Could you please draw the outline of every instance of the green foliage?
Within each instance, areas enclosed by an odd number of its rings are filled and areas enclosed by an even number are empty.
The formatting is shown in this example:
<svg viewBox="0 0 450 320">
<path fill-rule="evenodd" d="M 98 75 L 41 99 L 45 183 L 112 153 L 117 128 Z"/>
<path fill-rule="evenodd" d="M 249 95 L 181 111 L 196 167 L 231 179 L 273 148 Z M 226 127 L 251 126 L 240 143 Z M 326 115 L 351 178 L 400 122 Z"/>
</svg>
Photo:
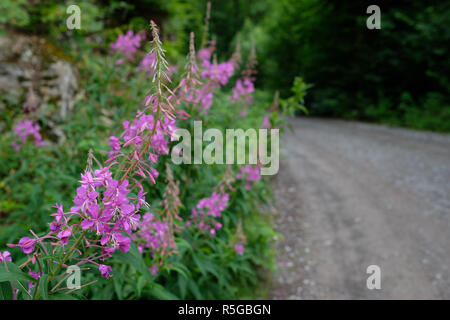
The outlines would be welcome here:
<svg viewBox="0 0 450 320">
<path fill-rule="evenodd" d="M 282 97 L 288 96 L 290 85 L 296 76 L 300 75 L 309 83 L 314 83 L 315 87 L 310 92 L 307 103 L 311 114 L 317 115 L 387 122 L 395 120 L 396 124 L 446 132 L 446 116 L 449 104 L 449 85 L 450 63 L 448 58 L 450 35 L 450 5 L 445 1 L 397 1 L 393 3 L 380 3 L 381 13 L 381 30 L 370 30 L 366 29 L 366 9 L 372 2 L 358 1 L 281 0 L 273 3 L 264 20 L 259 24 L 268 36 L 260 38 L 257 45 L 263 82 L 265 88 L 280 89 Z M 404 92 L 410 93 L 411 98 L 406 111 L 403 99 Z M 439 94 L 440 107 L 430 106 L 431 100 L 435 101 Z"/>
<path fill-rule="evenodd" d="M 0 19 L 0 23 L 5 24 L 7 23 L 12 25 L 21 27 L 26 25 L 29 23 L 30 19 L 28 12 L 24 9 L 27 4 L 27 0 L 4 0 L 0 2 L 0 12 L 2 12 Z"/>
<path fill-rule="evenodd" d="M 291 88 L 292 96 L 288 98 L 281 101 L 281 106 L 284 114 L 289 116 L 293 116 L 298 109 L 305 113 L 309 113 L 304 104 L 306 94 L 308 89 L 313 86 L 305 83 L 301 77 L 295 77 L 293 87 Z"/>
<path fill-rule="evenodd" d="M 216 39 L 218 57 L 229 56 L 234 48 L 236 41 L 240 38 L 244 59 L 250 50 L 251 39 L 255 40 L 259 66 L 257 85 L 271 91 L 280 90 L 282 98 L 291 96 L 290 89 L 296 76 L 302 76 L 307 83 L 315 84 L 306 101 L 312 115 L 337 117 L 392 123 L 428 130 L 447 131 L 444 121 L 449 107 L 450 68 L 448 43 L 450 39 L 450 5 L 444 1 L 400 1 L 379 4 L 381 9 L 381 30 L 370 30 L 366 29 L 367 7 L 372 3 L 368 1 L 294 0 L 269 1 L 265 0 L 236 0 L 230 1 L 212 0 L 209 39 Z M 190 32 L 195 32 L 197 48 L 204 33 L 203 23 L 207 0 L 141 0 L 129 1 L 113 0 L 95 1 L 85 0 L 76 2 L 82 10 L 82 30 L 66 31 L 65 20 L 68 16 L 65 10 L 71 2 L 67 0 L 61 1 L 2 0 L 0 4 L 1 12 L 0 23 L 23 31 L 48 35 L 56 41 L 69 38 L 78 38 L 77 46 L 92 41 L 105 44 L 127 29 L 136 31 L 147 29 L 150 18 L 162 25 L 162 36 L 164 40 L 171 39 L 166 44 L 171 60 L 175 61 L 185 54 Z M 413 102 L 406 111 L 401 109 L 402 95 L 406 92 L 410 94 Z M 430 95 L 439 95 L 440 107 L 430 107 Z M 64 48 L 64 41 L 62 47 L 67 52 L 74 48 Z"/>
<path fill-rule="evenodd" d="M 40 235 L 47 231 L 55 202 L 62 203 L 66 209 L 71 207 L 80 175 L 86 165 L 87 154 L 91 148 L 100 161 L 106 160 L 101 150 L 108 150 L 108 137 L 120 133 L 123 120 L 133 118 L 147 92 L 151 77 L 144 72 L 137 72 L 135 68 L 145 51 L 139 52 L 139 57 L 129 63 L 118 66 L 114 64 L 116 57 L 100 55 L 95 47 L 78 38 L 73 38 L 78 49 L 72 55 L 80 74 L 80 85 L 84 90 L 84 96 L 75 106 L 75 111 L 64 120 L 54 120 L 66 138 L 60 143 L 47 124 L 48 117 L 59 107 L 48 102 L 36 115 L 44 137 L 48 142 L 47 147 L 37 147 L 27 142 L 17 153 L 10 145 L 13 134 L 12 129 L 20 117 L 24 94 L 20 94 L 13 98 L 5 94 L 0 96 L 0 100 L 6 107 L 2 114 L 4 122 L 0 142 L 0 247 L 2 252 L 7 243 L 15 243 L 31 229 Z M 42 258 L 41 262 L 45 275 L 33 296 L 37 299 L 227 299 L 265 297 L 267 293 L 267 273 L 271 271 L 273 264 L 272 241 L 274 234 L 269 215 L 260 213 L 261 203 L 270 199 L 270 191 L 265 181 L 261 182 L 249 191 L 244 188 L 242 182 L 237 181 L 228 206 L 223 215 L 223 227 L 214 238 L 191 229 L 184 229 L 176 238 L 178 253 L 169 257 L 155 277 L 147 269 L 153 262 L 149 256 L 142 256 L 134 245 L 128 253 L 115 253 L 112 259 L 113 277 L 109 280 L 101 278 L 96 270 L 82 273 L 82 285 L 88 285 L 80 290 L 62 294 L 61 287 L 55 288 L 58 281 L 51 278 L 50 264 Z M 171 165 L 174 175 L 180 182 L 182 207 L 179 215 L 186 220 L 199 199 L 210 196 L 212 189 L 222 177 L 226 169 L 224 165 Z M 229 102 L 230 92 L 217 92 L 210 114 L 202 119 L 205 126 L 222 129 L 259 127 L 267 105 L 268 95 L 264 92 L 255 92 L 255 105 L 249 109 L 248 118 L 239 118 L 240 107 Z M 162 157 L 157 169 L 160 173 L 157 184 L 144 183 L 152 211 L 159 208 L 165 186 L 166 179 L 163 163 L 170 162 L 169 157 Z M 28 288 L 22 270 L 15 273 L 5 273 L 0 267 L 0 298 L 11 298 L 10 281 L 14 281 L 15 287 Z M 230 242 L 236 232 L 241 219 L 248 244 L 242 256 L 237 255 Z M 17 249 L 10 249 L 16 266 L 24 263 L 26 258 Z M 192 129 L 192 119 L 179 122 L 180 127 Z M 20 289 L 21 298 L 29 299 L 26 289 Z M 193 118 L 201 117 L 195 110 L 190 110 Z M 176 46 L 171 42 L 165 45 L 170 50 Z"/>
<path fill-rule="evenodd" d="M 70 15 L 66 12 L 67 8 L 72 4 L 79 5 L 81 12 L 81 29 L 76 31 L 78 34 L 88 34 L 93 32 L 100 31 L 103 27 L 104 14 L 108 12 L 107 9 L 101 6 L 100 2 L 94 2 L 87 0 L 78 1 L 74 3 L 68 0 L 60 1 L 42 0 L 38 1 L 24 0 L 13 1 L 9 0 L 5 0 L 0 2 L 0 7 L 2 14 L 0 18 L 0 23 L 4 24 L 11 27 L 18 27 L 20 30 L 34 33 L 51 35 L 49 36 L 57 38 L 73 32 L 67 29 L 66 20 Z"/>
</svg>

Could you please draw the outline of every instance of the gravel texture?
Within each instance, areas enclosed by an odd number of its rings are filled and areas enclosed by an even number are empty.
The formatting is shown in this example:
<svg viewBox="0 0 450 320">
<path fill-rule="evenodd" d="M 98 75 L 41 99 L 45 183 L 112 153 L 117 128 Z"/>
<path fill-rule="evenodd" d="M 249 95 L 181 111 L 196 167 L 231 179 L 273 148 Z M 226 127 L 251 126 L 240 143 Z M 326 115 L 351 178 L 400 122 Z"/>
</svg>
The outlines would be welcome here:
<svg viewBox="0 0 450 320">
<path fill-rule="evenodd" d="M 444 135 L 351 122 L 308 118 L 290 119 L 295 132 L 286 132 L 281 145 L 282 158 L 279 172 L 275 179 L 276 230 L 284 236 L 277 244 L 279 273 L 274 274 L 271 293 L 275 299 L 450 299 L 450 135 Z M 367 290 L 366 281 L 369 276 L 366 272 L 368 265 L 378 265 L 381 269 L 381 290 Z"/>
</svg>

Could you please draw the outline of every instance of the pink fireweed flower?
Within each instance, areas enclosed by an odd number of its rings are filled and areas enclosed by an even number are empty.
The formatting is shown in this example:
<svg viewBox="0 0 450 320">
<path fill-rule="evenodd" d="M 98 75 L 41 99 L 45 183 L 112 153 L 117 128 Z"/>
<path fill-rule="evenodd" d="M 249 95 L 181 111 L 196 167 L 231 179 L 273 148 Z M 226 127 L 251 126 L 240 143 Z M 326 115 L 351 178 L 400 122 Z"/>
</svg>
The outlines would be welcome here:
<svg viewBox="0 0 450 320">
<path fill-rule="evenodd" d="M 240 171 L 236 176 L 237 179 L 244 179 L 248 182 L 245 185 L 245 187 L 248 191 L 251 187 L 251 186 L 261 180 L 261 167 L 260 165 L 254 166 L 248 165 L 246 165 L 242 167 Z"/>
<path fill-rule="evenodd" d="M 229 100 L 234 103 L 242 102 L 250 106 L 253 102 L 253 93 L 255 90 L 254 86 L 256 70 L 257 61 L 256 60 L 256 53 L 254 43 L 252 42 L 251 50 L 246 66 L 242 73 L 242 78 L 238 79 L 233 89 L 233 93 Z M 241 112 L 241 117 L 245 117 L 247 115 Z"/>
<path fill-rule="evenodd" d="M 236 253 L 240 255 L 243 255 L 244 251 L 244 246 L 240 244 L 235 244 L 234 248 L 235 248 Z"/>
<path fill-rule="evenodd" d="M 0 262 L 7 261 L 13 262 L 12 261 L 12 259 L 9 251 L 5 251 L 3 252 L 4 253 L 0 252 Z"/>
<path fill-rule="evenodd" d="M 115 137 L 116 136 L 111 136 L 110 139 L 110 143 L 111 149 L 112 149 L 108 155 L 111 157 L 119 151 L 120 151 L 121 145 L 120 147 L 120 142 L 119 138 Z"/>
<path fill-rule="evenodd" d="M 135 69 L 138 71 L 145 71 L 149 73 L 151 75 L 153 75 L 154 71 L 156 56 L 155 58 L 155 53 L 147 53 L 141 61 L 139 66 Z"/>
<path fill-rule="evenodd" d="M 112 271 L 112 268 L 109 266 L 101 264 L 98 265 L 100 273 L 103 278 L 109 278 L 110 276 L 109 272 Z"/>
<path fill-rule="evenodd" d="M 202 62 L 211 60 L 212 52 L 216 49 L 212 46 L 198 50 L 198 57 Z"/>
<path fill-rule="evenodd" d="M 57 236 L 60 240 L 63 245 L 67 244 L 72 233 L 71 229 L 67 229 L 58 233 Z"/>
<path fill-rule="evenodd" d="M 19 240 L 19 245 L 22 251 L 26 254 L 30 254 L 34 251 L 34 247 L 37 240 L 35 239 L 31 239 L 28 237 L 24 237 Z"/>
<path fill-rule="evenodd" d="M 68 213 L 64 213 L 62 203 L 60 206 L 57 202 L 54 208 L 57 208 L 57 212 L 50 215 L 55 217 L 56 223 L 60 224 L 65 223 L 66 223 L 66 220 L 65 215 L 69 214 Z"/>
<path fill-rule="evenodd" d="M 164 213 L 162 221 L 167 228 L 165 234 L 165 238 L 167 245 L 166 247 L 172 250 L 167 250 L 163 249 L 162 253 L 166 253 L 167 251 L 169 255 L 176 251 L 176 247 L 174 233 L 180 231 L 184 228 L 175 222 L 184 220 L 179 216 L 180 210 L 179 210 L 182 205 L 182 203 L 179 197 L 180 192 L 179 185 L 179 181 L 176 181 L 171 170 L 170 166 L 166 161 L 166 174 L 167 184 L 163 195 L 163 199 L 161 203 L 164 209 Z"/>
<path fill-rule="evenodd" d="M 169 225 L 167 222 L 163 222 L 156 218 L 153 213 L 148 212 L 144 215 L 137 234 L 139 243 L 138 246 L 139 250 L 142 252 L 146 249 L 156 252 L 162 252 L 170 246 L 169 235 Z"/>
<path fill-rule="evenodd" d="M 244 246 L 247 244 L 246 237 L 243 232 L 242 224 L 242 220 L 239 220 L 236 232 L 231 242 L 227 247 L 233 247 L 236 253 L 237 254 L 242 256 L 244 253 Z"/>
<path fill-rule="evenodd" d="M 202 70 L 201 75 L 202 78 L 206 78 L 213 82 L 214 82 L 223 86 L 228 82 L 229 78 L 233 75 L 234 71 L 234 66 L 232 62 L 212 63 L 205 61 L 202 65 L 204 69 Z"/>
<path fill-rule="evenodd" d="M 242 101 L 248 104 L 248 105 L 252 104 L 253 99 L 253 95 L 252 94 L 255 90 L 253 82 L 248 78 L 244 78 L 242 79 L 238 79 L 234 88 L 233 89 L 233 93 L 230 99 L 231 103 L 236 103 Z"/>
<path fill-rule="evenodd" d="M 263 119 L 262 127 L 265 128 L 269 128 L 271 127 L 271 123 L 269 117 L 265 116 Z"/>
<path fill-rule="evenodd" d="M 223 225 L 215 220 L 220 218 L 222 213 L 226 208 L 228 204 L 229 197 L 228 193 L 222 193 L 213 192 L 211 197 L 202 199 L 197 203 L 196 207 L 192 209 L 192 214 L 190 220 L 197 226 L 199 230 L 208 231 L 212 235 L 216 235 L 216 229 L 220 229 Z"/>
<path fill-rule="evenodd" d="M 39 132 L 40 128 L 38 124 L 34 124 L 32 120 L 24 120 L 16 125 L 14 129 L 14 134 L 19 138 L 22 143 L 26 143 L 29 137 L 32 137 L 33 144 L 36 146 L 44 146 L 45 144 L 40 133 Z M 15 141 L 10 144 L 14 148 L 18 151 L 21 146 Z"/>
<path fill-rule="evenodd" d="M 228 203 L 229 197 L 228 193 L 222 194 L 218 194 L 220 193 L 213 192 L 213 194 L 208 198 L 201 199 L 198 203 L 196 207 L 197 209 L 201 210 L 203 209 L 206 214 L 215 217 L 219 217 L 221 216 L 221 212 L 225 209 Z"/>
<path fill-rule="evenodd" d="M 119 52 L 124 55 L 128 59 L 132 59 L 136 51 L 140 46 L 142 41 L 145 37 L 145 33 L 134 34 L 132 30 L 128 30 L 126 34 L 120 35 L 116 41 L 110 45 L 111 49 L 115 52 Z M 125 61 L 122 59 L 116 60 L 116 64 L 121 64 Z"/>
<path fill-rule="evenodd" d="M 124 252 L 128 252 L 130 248 L 131 240 L 130 238 L 123 235 L 119 233 L 115 233 L 114 235 L 113 233 L 113 243 L 118 247 L 120 251 Z"/>
<path fill-rule="evenodd" d="M 209 47 L 199 50 L 198 57 L 201 62 L 201 67 L 200 74 L 201 78 L 205 80 L 205 82 L 201 87 L 196 89 L 189 93 L 190 97 L 190 100 L 199 105 L 200 108 L 206 115 L 212 104 L 214 92 L 213 94 L 214 88 L 219 88 L 224 85 L 227 84 L 230 78 L 234 74 L 236 64 L 232 61 L 226 61 L 218 64 L 215 60 L 211 62 L 211 56 L 215 49 L 215 43 L 211 42 Z"/>
<path fill-rule="evenodd" d="M 154 276 L 156 276 L 158 272 L 159 269 L 158 268 L 156 264 L 155 263 L 152 265 L 153 266 L 149 268 L 149 271 L 151 271 L 151 274 Z"/>
<path fill-rule="evenodd" d="M 43 275 L 44 275 L 44 272 L 34 272 L 30 270 L 28 274 L 33 278 L 37 280 L 38 279 Z M 32 281 L 27 281 L 28 289 L 29 294 L 31 294 L 31 289 L 32 291 L 33 285 L 34 285 Z"/>
</svg>

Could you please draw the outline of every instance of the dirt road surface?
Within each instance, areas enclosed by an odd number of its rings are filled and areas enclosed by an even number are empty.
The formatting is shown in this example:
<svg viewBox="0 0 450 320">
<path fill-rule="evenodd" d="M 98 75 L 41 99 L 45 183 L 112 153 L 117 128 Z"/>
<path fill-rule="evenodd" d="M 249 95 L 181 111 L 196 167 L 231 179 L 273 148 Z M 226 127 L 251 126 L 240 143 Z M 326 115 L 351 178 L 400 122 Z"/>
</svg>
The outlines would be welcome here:
<svg viewBox="0 0 450 320">
<path fill-rule="evenodd" d="M 274 275 L 272 287 L 272 297 L 279 299 L 450 299 L 450 136 L 352 122 L 306 118 L 290 119 L 295 133 L 286 132 L 281 142 L 282 160 L 274 185 L 276 230 L 285 237 L 277 243 L 279 273 Z M 366 272 L 369 265 L 378 265 L 381 270 L 381 289 L 368 290 L 366 281 L 369 276 Z"/>
</svg>

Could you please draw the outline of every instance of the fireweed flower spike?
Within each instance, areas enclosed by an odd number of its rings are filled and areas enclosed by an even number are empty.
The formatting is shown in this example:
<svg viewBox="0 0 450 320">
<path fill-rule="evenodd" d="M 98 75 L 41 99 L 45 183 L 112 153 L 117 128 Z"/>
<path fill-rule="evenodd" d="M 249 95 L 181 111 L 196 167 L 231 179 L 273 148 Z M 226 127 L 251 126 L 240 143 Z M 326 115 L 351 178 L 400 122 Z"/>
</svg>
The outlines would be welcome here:
<svg viewBox="0 0 450 320">
<path fill-rule="evenodd" d="M 192 213 L 189 225 L 195 225 L 199 230 L 207 232 L 214 236 L 216 235 L 216 230 L 221 229 L 223 225 L 217 220 L 222 217 L 222 212 L 226 209 L 229 199 L 229 194 L 227 193 L 221 194 L 214 191 L 210 197 L 201 199 L 197 204 L 195 208 L 192 209 Z"/>
<path fill-rule="evenodd" d="M 192 213 L 189 221 L 185 222 L 187 227 L 191 226 L 198 228 L 198 230 L 209 233 L 210 235 L 215 236 L 218 230 L 222 229 L 222 224 L 219 220 L 222 216 L 222 212 L 227 208 L 230 197 L 228 191 L 232 191 L 236 190 L 230 184 L 235 181 L 231 166 L 228 166 L 221 180 L 216 186 L 211 196 L 210 197 L 199 200 L 195 208 L 192 208 Z"/>
<path fill-rule="evenodd" d="M 163 197 L 161 214 L 158 216 L 150 212 L 145 214 L 134 239 L 138 244 L 138 248 L 141 253 L 146 252 L 150 253 L 154 261 L 159 261 L 159 265 L 163 264 L 166 257 L 178 252 L 176 246 L 174 234 L 182 230 L 182 227 L 175 223 L 175 220 L 182 221 L 179 215 L 179 208 L 182 204 L 179 198 L 179 182 L 175 180 L 171 171 L 168 163 L 166 163 L 167 178 L 168 183 L 165 191 Z M 159 269 L 156 262 L 149 269 L 155 276 Z"/>
<path fill-rule="evenodd" d="M 278 111 L 280 105 L 279 98 L 279 91 L 277 90 L 274 95 L 274 98 L 272 103 L 270 107 L 267 112 L 267 115 L 263 117 L 262 127 L 265 128 L 271 128 L 272 126 L 271 117 L 272 119 L 274 114 L 277 110 Z M 277 115 L 275 113 L 275 119 L 277 118 Z M 278 121 L 274 120 L 276 122 Z"/>
<path fill-rule="evenodd" d="M 205 18 L 204 21 L 204 27 L 201 44 L 201 49 L 203 49 L 206 45 L 208 40 L 209 34 L 209 24 L 211 9 L 211 3 L 209 0 L 207 3 Z"/>
<path fill-rule="evenodd" d="M 14 132 L 15 136 L 17 137 L 19 141 L 14 141 L 10 144 L 16 151 L 20 150 L 22 144 L 25 144 L 31 138 L 35 146 L 44 146 L 45 144 L 40 133 L 40 128 L 38 124 L 32 119 L 24 119 L 15 125 Z M 38 108 L 39 104 L 39 100 L 31 86 L 30 86 L 25 103 L 24 103 L 22 108 L 22 112 L 25 118 L 32 118 L 34 114 Z"/>
<path fill-rule="evenodd" d="M 187 62 L 185 68 L 185 72 L 178 86 L 174 89 L 174 93 L 178 96 L 179 101 L 184 101 L 188 103 L 198 104 L 200 100 L 199 93 L 199 89 L 203 83 L 199 79 L 199 68 L 197 64 L 196 57 L 194 41 L 194 34 L 195 33 L 191 32 L 190 37 L 190 41 L 189 52 L 187 58 Z"/>
<path fill-rule="evenodd" d="M 233 64 L 236 70 L 237 70 L 242 62 L 241 48 L 240 39 L 237 39 L 236 43 L 235 50 L 232 55 L 230 60 Z"/>
<path fill-rule="evenodd" d="M 163 197 L 162 205 L 164 210 L 165 215 L 163 220 L 167 222 L 169 229 L 168 239 L 171 248 L 176 250 L 176 245 L 174 239 L 174 232 L 182 231 L 182 227 L 176 224 L 175 220 L 179 221 L 183 221 L 179 214 L 179 209 L 182 205 L 181 201 L 179 197 L 180 192 L 179 187 L 179 181 L 175 181 L 173 174 L 168 163 L 166 163 L 167 186 L 165 191 Z"/>
<path fill-rule="evenodd" d="M 27 96 L 27 98 L 22 108 L 22 113 L 27 114 L 33 114 L 38 109 L 39 105 L 39 99 L 35 93 L 31 85 L 30 87 Z"/>
<path fill-rule="evenodd" d="M 153 94 L 159 109 L 165 117 L 171 120 L 175 119 L 175 114 L 174 116 L 175 109 L 171 100 L 174 99 L 174 94 L 167 86 L 171 81 L 168 75 L 169 70 L 167 62 L 165 58 L 165 51 L 162 47 L 162 43 L 159 37 L 159 31 L 155 23 L 151 20 L 150 24 L 153 38 L 152 42 L 152 49 L 149 54 L 155 56 L 153 64 L 154 70 L 153 81 L 155 84 L 156 93 L 155 91 Z M 171 94 L 166 97 L 163 93 L 163 90 L 167 91 Z M 147 107 L 151 104 L 147 103 L 146 106 Z"/>
<path fill-rule="evenodd" d="M 231 242 L 228 246 L 229 247 L 233 247 L 236 253 L 237 254 L 242 256 L 244 253 L 244 246 L 247 244 L 246 237 L 243 232 L 242 224 L 242 220 L 240 218 L 239 220 L 237 228 L 237 229 L 232 241 Z"/>
<path fill-rule="evenodd" d="M 246 165 L 242 167 L 240 171 L 236 176 L 237 179 L 243 179 L 245 182 L 244 186 L 246 190 L 250 190 L 253 184 L 255 184 L 259 181 L 261 180 L 261 165 L 252 166 L 250 165 Z"/>
<path fill-rule="evenodd" d="M 218 192 L 223 194 L 227 192 L 227 188 L 229 191 L 233 191 L 236 189 L 231 185 L 235 180 L 231 165 L 227 165 L 226 171 L 225 172 L 222 178 L 214 189 L 215 192 Z"/>
<path fill-rule="evenodd" d="M 196 97 L 199 102 L 200 111 L 201 109 L 206 115 L 212 104 L 213 100 L 214 90 L 228 83 L 229 79 L 233 75 L 235 67 L 233 61 L 226 61 L 218 64 L 215 58 L 211 59 L 215 50 L 215 42 L 211 41 L 209 46 L 200 50 L 197 55 L 201 63 L 201 71 L 200 73 L 201 77 L 205 82 L 200 89 L 196 90 Z"/>
<path fill-rule="evenodd" d="M 255 75 L 257 73 L 256 68 L 257 63 L 256 56 L 256 52 L 253 39 L 252 44 L 251 50 L 245 69 L 242 71 L 241 76 L 236 82 L 232 95 L 229 100 L 233 103 L 242 103 L 247 106 L 252 105 L 253 101 L 253 92 L 255 91 L 254 82 L 256 80 Z M 246 108 L 244 108 L 241 114 L 241 118 L 246 116 Z"/>
<path fill-rule="evenodd" d="M 14 129 L 14 133 L 19 139 L 22 144 L 26 143 L 30 136 L 32 138 L 33 144 L 36 146 L 44 146 L 45 144 L 40 133 L 40 129 L 39 125 L 35 123 L 31 120 L 25 120 L 18 123 Z M 17 141 L 12 141 L 11 145 L 16 151 L 20 150 L 21 146 Z"/>
<path fill-rule="evenodd" d="M 171 82 L 167 74 L 168 67 L 156 25 L 150 22 L 153 37 L 151 54 L 156 55 L 153 64 L 153 86 L 152 91 L 155 98 L 151 107 L 138 112 L 134 121 L 123 121 L 124 132 L 118 137 L 110 137 L 111 150 L 107 153 L 109 157 L 103 164 L 94 157 L 93 153 L 89 152 L 87 169 L 81 174 L 80 186 L 77 188 L 71 209 L 66 211 L 61 204 L 55 204 L 56 212 L 52 214 L 55 220 L 50 223 L 50 231 L 42 236 L 24 237 L 16 244 L 10 244 L 9 247 L 19 247 L 29 258 L 23 267 L 27 266 L 30 272 L 37 272 L 29 267 L 30 262 L 41 266 L 40 257 L 52 255 L 52 259 L 45 259 L 49 265 L 48 286 L 51 290 L 51 282 L 60 276 L 61 270 L 71 264 L 81 265 L 90 264 L 97 266 L 101 276 L 108 279 L 112 274 L 112 267 L 102 264 L 117 250 L 124 252 L 129 251 L 132 239 L 141 244 L 144 236 L 141 232 L 146 220 L 151 220 L 148 214 L 142 218 L 139 212 L 143 208 L 148 207 L 145 197 L 145 193 L 139 179 L 148 179 L 155 184 L 158 173 L 151 165 L 158 161 L 159 155 L 168 153 L 168 141 L 176 130 L 173 102 L 173 94 L 166 84 Z M 166 232 L 164 223 L 154 226 L 156 238 Z M 2 253 L 2 260 L 9 259 L 9 254 Z M 93 159 L 99 168 L 93 170 Z M 146 114 L 147 110 L 154 114 Z M 177 195 L 176 189 L 172 194 Z"/>
</svg>

